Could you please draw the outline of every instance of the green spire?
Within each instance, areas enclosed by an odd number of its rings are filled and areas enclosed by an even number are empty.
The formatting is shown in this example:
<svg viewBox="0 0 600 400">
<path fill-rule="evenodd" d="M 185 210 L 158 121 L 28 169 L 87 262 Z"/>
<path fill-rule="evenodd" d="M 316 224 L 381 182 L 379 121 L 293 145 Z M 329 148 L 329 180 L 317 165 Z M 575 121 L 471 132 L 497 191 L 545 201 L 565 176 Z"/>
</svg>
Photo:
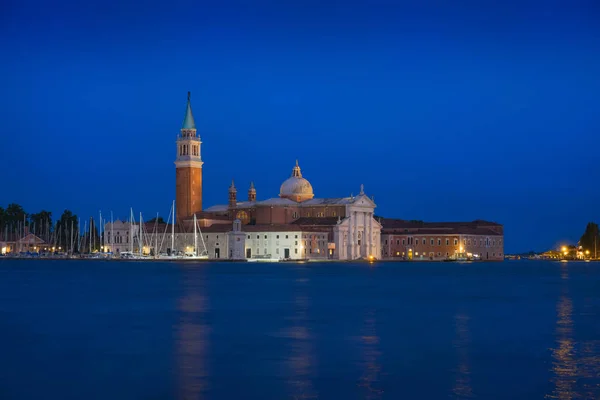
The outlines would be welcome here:
<svg viewBox="0 0 600 400">
<path fill-rule="evenodd" d="M 191 98 L 191 92 L 188 92 L 187 105 L 185 119 L 184 118 L 182 129 L 196 129 L 196 128 L 192 112 L 191 105 L 190 96 Z"/>
</svg>

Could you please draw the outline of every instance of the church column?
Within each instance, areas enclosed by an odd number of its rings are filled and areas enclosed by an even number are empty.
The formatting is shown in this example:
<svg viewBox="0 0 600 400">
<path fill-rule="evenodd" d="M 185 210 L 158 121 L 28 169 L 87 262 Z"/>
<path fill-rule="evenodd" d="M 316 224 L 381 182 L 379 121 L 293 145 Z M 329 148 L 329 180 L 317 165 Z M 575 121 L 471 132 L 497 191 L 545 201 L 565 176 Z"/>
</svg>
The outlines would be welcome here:
<svg viewBox="0 0 600 400">
<path fill-rule="evenodd" d="M 373 227 L 372 222 L 373 218 L 372 217 L 372 213 L 368 213 L 367 215 L 368 219 L 369 233 L 369 255 L 373 255 Z M 379 254 L 378 257 L 379 259 Z"/>
<path fill-rule="evenodd" d="M 354 219 L 353 223 L 354 227 L 353 232 L 353 241 L 352 245 L 353 245 L 352 259 L 356 259 L 358 257 L 358 253 L 360 250 L 358 247 L 358 212 L 353 212 L 353 219 Z"/>
</svg>

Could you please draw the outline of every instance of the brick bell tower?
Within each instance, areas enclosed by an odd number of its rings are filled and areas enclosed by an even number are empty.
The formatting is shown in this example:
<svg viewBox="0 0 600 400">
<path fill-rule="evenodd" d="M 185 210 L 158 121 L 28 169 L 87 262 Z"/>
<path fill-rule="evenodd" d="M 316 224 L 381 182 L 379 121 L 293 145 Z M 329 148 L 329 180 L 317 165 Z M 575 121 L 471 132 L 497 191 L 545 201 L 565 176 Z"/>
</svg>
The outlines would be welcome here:
<svg viewBox="0 0 600 400">
<path fill-rule="evenodd" d="M 196 128 L 192 112 L 190 99 L 191 95 L 188 91 L 186 114 L 177 141 L 177 157 L 175 162 L 176 170 L 176 221 L 180 222 L 186 219 L 192 218 L 194 214 L 202 211 L 202 177 L 201 142 L 200 138 L 197 134 Z"/>
</svg>

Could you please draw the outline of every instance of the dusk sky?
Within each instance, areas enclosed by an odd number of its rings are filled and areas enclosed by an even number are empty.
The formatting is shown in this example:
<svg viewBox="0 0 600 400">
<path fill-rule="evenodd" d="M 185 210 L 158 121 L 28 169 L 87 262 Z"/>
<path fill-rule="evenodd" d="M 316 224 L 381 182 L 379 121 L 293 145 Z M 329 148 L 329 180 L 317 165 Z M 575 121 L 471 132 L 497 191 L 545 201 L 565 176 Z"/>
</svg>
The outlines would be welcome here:
<svg viewBox="0 0 600 400">
<path fill-rule="evenodd" d="M 413 1 L 409 2 L 343 1 L 146 2 L 132 1 L 40 2 L 10 0 L 1 4 L 0 15 L 2 89 L 0 93 L 1 165 L 0 206 L 19 202 L 30 213 L 49 208 L 57 218 L 66 207 L 83 218 L 111 213 L 126 218 L 131 207 L 149 219 L 159 212 L 166 217 L 174 199 L 176 140 L 184 116 L 187 92 L 191 91 L 195 120 L 202 142 L 204 207 L 227 202 L 227 189 L 233 177 L 242 199 L 253 179 L 259 200 L 278 196 L 280 184 L 290 175 L 296 158 L 318 197 L 341 197 L 358 193 L 363 183 L 367 194 L 375 196 L 377 216 L 442 221 L 485 219 L 505 224 L 505 252 L 545 250 L 566 240 L 576 242 L 588 221 L 600 222 L 600 172 L 597 155 L 600 150 L 600 4 L 596 1 Z"/>
</svg>

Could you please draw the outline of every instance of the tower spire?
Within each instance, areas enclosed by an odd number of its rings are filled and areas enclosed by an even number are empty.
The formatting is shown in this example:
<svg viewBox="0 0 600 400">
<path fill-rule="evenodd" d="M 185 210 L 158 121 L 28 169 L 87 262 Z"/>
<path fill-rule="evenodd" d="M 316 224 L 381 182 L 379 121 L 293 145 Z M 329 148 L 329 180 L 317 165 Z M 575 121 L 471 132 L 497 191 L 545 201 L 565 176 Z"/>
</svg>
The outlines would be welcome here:
<svg viewBox="0 0 600 400">
<path fill-rule="evenodd" d="M 250 187 L 248 191 L 248 202 L 249 200 L 251 202 L 256 201 L 256 189 L 255 189 L 253 181 L 250 183 Z"/>
<path fill-rule="evenodd" d="M 191 104 L 191 92 L 188 91 L 187 102 L 186 112 L 182 127 L 182 129 L 196 129 L 195 123 L 192 111 Z"/>
<path fill-rule="evenodd" d="M 291 176 L 294 177 L 302 178 L 302 175 L 301 170 L 299 166 L 298 160 L 296 160 L 296 163 L 293 169 L 292 174 Z"/>
</svg>

